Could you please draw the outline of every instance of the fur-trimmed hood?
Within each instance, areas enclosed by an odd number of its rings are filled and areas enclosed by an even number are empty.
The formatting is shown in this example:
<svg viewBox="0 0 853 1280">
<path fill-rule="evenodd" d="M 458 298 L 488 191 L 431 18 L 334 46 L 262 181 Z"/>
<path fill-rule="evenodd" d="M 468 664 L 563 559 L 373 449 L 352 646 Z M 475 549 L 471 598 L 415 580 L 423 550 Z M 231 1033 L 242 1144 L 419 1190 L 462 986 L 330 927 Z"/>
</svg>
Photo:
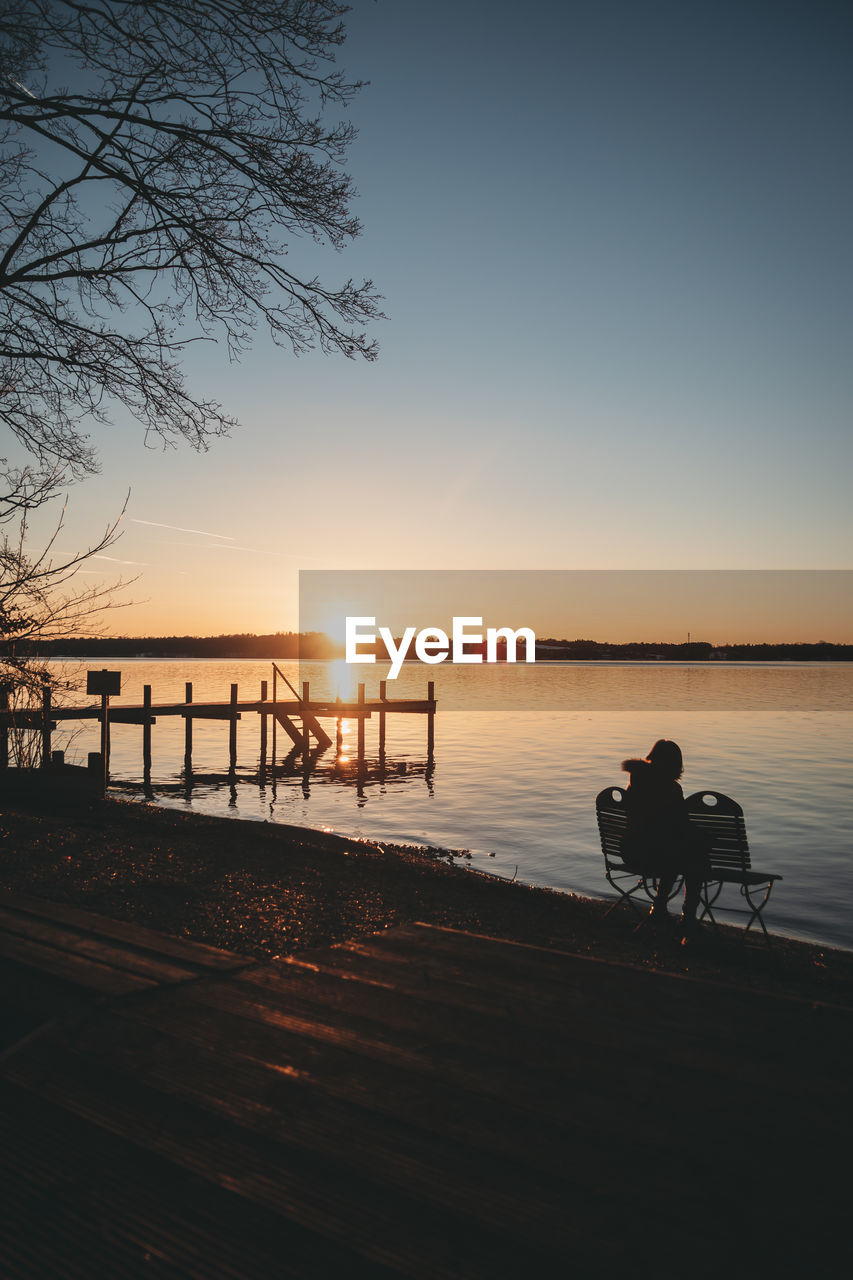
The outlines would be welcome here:
<svg viewBox="0 0 853 1280">
<path fill-rule="evenodd" d="M 648 760 L 631 758 L 623 761 L 621 767 L 622 771 L 629 773 L 640 772 L 653 769 L 652 765 Z"/>
</svg>

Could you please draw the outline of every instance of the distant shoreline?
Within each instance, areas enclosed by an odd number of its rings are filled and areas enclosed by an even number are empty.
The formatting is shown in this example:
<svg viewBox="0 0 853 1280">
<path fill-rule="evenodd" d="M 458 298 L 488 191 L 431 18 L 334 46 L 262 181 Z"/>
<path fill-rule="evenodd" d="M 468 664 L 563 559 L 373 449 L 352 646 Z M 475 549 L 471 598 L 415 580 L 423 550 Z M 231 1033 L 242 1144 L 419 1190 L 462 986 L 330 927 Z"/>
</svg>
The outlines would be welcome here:
<svg viewBox="0 0 853 1280">
<path fill-rule="evenodd" d="M 344 660 L 344 651 L 322 634 L 279 633 L 274 635 L 247 635 L 144 637 L 77 637 L 53 640 L 40 645 L 37 656 L 43 659 L 140 659 L 296 661 Z M 586 663 L 627 662 L 647 663 L 806 663 L 853 662 L 853 644 L 793 642 L 713 645 L 706 642 L 675 644 L 644 642 L 616 644 L 586 640 L 569 641 L 549 639 L 536 642 L 536 663 L 582 662 Z M 11 655 L 9 646 L 0 645 L 0 660 Z M 383 662 L 384 654 L 377 653 L 378 662 Z M 17 648 L 16 657 L 24 655 Z"/>
<path fill-rule="evenodd" d="M 597 667 L 630 665 L 653 667 L 699 666 L 705 667 L 762 666 L 806 666 L 835 665 L 853 662 L 852 657 L 821 659 L 806 658 L 800 659 L 767 658 L 738 659 L 656 659 L 634 658 L 568 659 L 537 658 L 536 666 L 554 666 L 571 665 Z M 99 660 L 167 662 L 262 662 L 284 661 L 299 662 L 299 658 L 285 659 L 276 656 L 216 655 L 179 654 L 159 655 L 148 653 L 131 654 L 127 653 L 69 654 L 57 653 L 45 657 L 49 661 L 78 661 L 93 657 Z M 302 662 L 326 662 L 343 661 L 343 659 L 302 657 Z M 406 659 L 404 666 L 422 666 L 418 659 Z M 460 665 L 448 660 L 444 666 Z"/>
</svg>

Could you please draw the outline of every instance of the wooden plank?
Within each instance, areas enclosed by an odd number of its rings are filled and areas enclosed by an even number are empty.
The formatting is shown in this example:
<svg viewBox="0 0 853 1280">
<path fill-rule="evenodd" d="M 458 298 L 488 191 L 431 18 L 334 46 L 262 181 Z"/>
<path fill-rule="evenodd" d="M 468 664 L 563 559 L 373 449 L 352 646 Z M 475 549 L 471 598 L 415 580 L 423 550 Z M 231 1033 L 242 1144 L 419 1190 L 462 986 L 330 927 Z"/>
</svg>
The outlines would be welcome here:
<svg viewBox="0 0 853 1280">
<path fill-rule="evenodd" d="M 621 1110 L 605 1099 L 624 1095 L 624 1063 L 626 1054 L 634 1061 L 657 1064 L 650 1077 L 645 1064 L 635 1073 L 652 1091 L 668 1079 L 690 1078 L 703 1087 L 710 1081 L 738 1078 L 744 1098 L 771 1100 L 791 1084 L 813 1097 L 838 1096 L 838 1077 L 828 1083 L 805 1077 L 805 1089 L 800 1085 L 799 1072 L 783 1072 L 766 1085 L 773 1063 L 727 1070 L 728 1063 L 704 1056 L 703 1046 L 684 1046 L 679 1055 L 655 1054 L 653 1041 L 635 1035 L 633 1028 L 592 1028 L 590 1035 L 563 1034 L 556 1043 L 546 1035 L 521 1034 L 511 1023 L 489 1025 L 484 1018 L 467 1019 L 484 1032 L 481 1043 L 465 1040 L 463 1019 L 443 1018 L 441 1009 L 433 1011 L 433 1021 L 418 1027 L 416 1006 L 408 1026 L 401 1015 L 393 1027 L 345 1009 L 311 1010 L 271 1008 L 262 1001 L 235 1009 L 224 992 L 202 998 L 215 1007 L 230 1007 L 239 1017 L 255 1018 L 337 1050 L 423 1073 L 440 1072 L 454 1089 L 465 1090 L 536 1115 L 562 1106 L 566 1089 L 572 1089 L 584 1125 L 600 1126 L 600 1136 L 612 1138 L 623 1122 Z M 654 1141 L 654 1118 L 640 1117 L 639 1126 Z"/>
<path fill-rule="evenodd" d="M 276 703 L 273 713 L 274 719 L 285 731 L 295 745 L 301 748 L 303 743 L 303 736 L 293 723 L 288 714 L 281 710 Z"/>
<path fill-rule="evenodd" d="M 593 1108 L 607 1082 L 620 1091 L 625 1064 L 613 1052 L 628 1043 L 638 1055 L 646 1047 L 622 1026 L 581 1035 L 571 1026 L 520 1029 L 511 1018 L 468 1008 L 459 1012 L 439 1002 L 427 1002 L 369 984 L 333 983 L 324 990 L 313 985 L 311 974 L 303 975 L 311 985 L 308 993 L 241 982 L 225 988 L 194 990 L 194 1001 L 275 1027 L 279 1031 L 309 1038 L 319 1044 L 411 1070 L 442 1074 L 455 1088 L 466 1089 L 534 1113 L 562 1104 L 566 1089 L 574 1086 L 594 1058 L 596 1085 L 589 1101 Z M 685 1049 L 676 1063 L 654 1055 L 654 1039 L 649 1037 L 652 1058 L 661 1064 L 659 1070 L 684 1071 L 693 1060 Z M 587 1102 L 581 1085 L 578 1104 Z M 345 993 L 334 991 L 343 984 Z"/>
<path fill-rule="evenodd" d="M 450 1054 L 440 1042 L 429 1046 L 415 1035 L 374 1040 L 368 1035 L 306 1017 L 298 1018 L 249 1001 L 229 983 L 207 1000 L 135 1002 L 120 1011 L 121 1017 L 150 1024 L 179 1039 L 208 1046 L 224 1061 L 233 1056 L 288 1072 L 293 1078 L 318 1087 L 337 1100 L 415 1124 L 428 1124 L 432 1133 L 524 1165 L 548 1176 L 566 1177 L 565 1154 L 568 1142 L 577 1141 L 579 1130 L 607 1138 L 610 1155 L 625 1139 L 625 1127 L 608 1106 L 604 1111 L 604 1129 L 597 1128 L 601 1107 L 580 1106 L 569 1121 L 546 1106 L 550 1079 L 542 1092 L 537 1069 L 537 1111 L 518 1101 L 520 1077 L 517 1067 L 508 1073 L 503 1062 L 491 1060 L 484 1071 L 483 1054 Z M 639 1127 L 652 1142 L 657 1135 L 657 1120 L 640 1116 Z M 562 1101 L 573 1077 L 568 1073 L 553 1090 L 553 1097 Z M 435 1104 L 437 1072 L 442 1081 L 440 1106 Z M 496 1124 L 496 1107 L 500 1112 L 500 1124 Z"/>
<path fill-rule="evenodd" d="M 56 903 L 20 893 L 0 890 L 0 906 L 39 918 L 58 922 L 103 938 L 115 940 L 156 955 L 167 956 L 200 970 L 229 970 L 242 968 L 254 963 L 249 958 L 201 943 L 165 934 L 131 922 L 115 920 L 71 905 Z"/>
<path fill-rule="evenodd" d="M 520 1190 L 506 1218 L 496 1223 L 491 1196 L 495 1174 L 507 1169 L 506 1191 L 522 1177 L 511 1161 L 487 1175 L 495 1161 L 486 1156 L 481 1173 L 469 1151 L 458 1165 L 455 1145 L 447 1144 L 439 1178 L 446 1190 L 427 1200 L 420 1192 L 419 1147 L 402 1146 L 395 1160 L 393 1139 L 402 1131 L 367 1118 L 361 1132 L 353 1115 L 334 1141 L 332 1116 L 315 1090 L 281 1069 L 258 1075 L 220 1057 L 187 1058 L 144 1035 L 128 1042 L 114 1017 L 79 1031 L 58 1072 L 56 1048 L 36 1043 L 6 1066 L 10 1077 L 103 1127 L 217 1183 L 353 1246 L 366 1258 L 386 1262 L 405 1275 L 458 1276 L 550 1275 L 557 1264 L 572 1265 L 580 1275 L 618 1275 L 624 1264 L 624 1246 L 667 1204 L 667 1248 L 676 1258 L 695 1245 L 696 1222 L 725 1217 L 727 1246 L 742 1264 L 788 1260 L 791 1244 L 812 1258 L 816 1240 L 829 1227 L 839 1238 L 847 1189 L 827 1166 L 814 1159 L 815 1118 L 754 1107 L 748 1143 L 761 1157 L 761 1179 L 749 1160 L 731 1160 L 741 1149 L 747 1100 L 731 1089 L 732 1110 L 718 1110 L 719 1096 L 698 1094 L 715 1122 L 702 1130 L 702 1142 L 685 1153 L 683 1133 L 685 1106 L 698 1095 L 690 1079 L 666 1078 L 657 1092 L 648 1093 L 644 1078 L 636 1084 L 623 1056 L 624 1091 L 608 1100 L 627 1132 L 637 1107 L 647 1108 L 659 1125 L 658 1143 L 635 1142 L 612 1153 L 596 1134 L 567 1148 L 567 1167 L 586 1188 L 536 1205 Z M 798 1204 L 793 1236 L 778 1255 L 779 1234 L 762 1232 L 757 1243 L 753 1224 L 787 1202 Z M 579 1106 L 573 1088 L 567 1088 L 557 1116 L 568 1116 Z M 448 1093 L 436 1071 L 433 1098 L 438 1114 Z M 739 1221 L 730 1206 L 748 1201 L 751 1213 Z M 703 1275 L 704 1256 L 697 1252 L 691 1273 Z M 442 1193 L 452 1202 L 448 1209 L 436 1201 Z M 501 1125 L 501 1107 L 494 1108 L 494 1124 Z M 597 1149 L 604 1151 L 599 1163 L 588 1158 Z"/>
<path fill-rule="evenodd" d="M 448 1050 L 438 1034 L 403 1037 L 403 1044 L 386 1032 L 378 1050 L 365 1034 L 340 1035 L 340 1028 L 276 1016 L 274 1009 L 253 1022 L 231 984 L 219 987 L 210 1005 L 200 1003 L 198 987 L 134 1003 L 116 1013 L 210 1052 L 232 1081 L 242 1078 L 233 1060 L 244 1059 L 259 1073 L 256 1092 L 266 1098 L 262 1072 L 285 1072 L 295 1091 L 320 1089 L 340 1104 L 428 1130 L 432 1140 L 447 1141 L 447 1160 L 458 1142 L 492 1160 L 505 1160 L 516 1172 L 521 1166 L 533 1172 L 526 1185 L 532 1192 L 540 1177 L 561 1179 L 568 1196 L 606 1177 L 609 1166 L 640 1146 L 652 1151 L 660 1142 L 660 1119 L 653 1109 L 633 1106 L 630 1128 L 625 1127 L 624 1110 L 632 1096 L 639 1100 L 665 1089 L 676 1106 L 701 1088 L 704 1105 L 710 1109 L 732 1090 L 729 1077 L 722 1082 L 711 1073 L 699 1083 L 692 1072 L 668 1069 L 651 1055 L 633 1057 L 630 1083 L 626 1088 L 624 1056 L 590 1046 L 580 1037 L 522 1066 L 493 1055 L 489 1045 L 463 1055 Z M 754 1092 L 740 1090 L 715 1133 L 703 1136 L 703 1148 L 725 1158 L 737 1133 L 754 1123 Z M 788 1093 L 766 1085 L 760 1091 L 765 1115 L 776 1117 L 775 1103 L 790 1113 Z M 809 1120 L 831 1124 L 835 1100 L 819 1094 Z M 313 1094 L 288 1106 L 288 1112 L 329 1106 Z M 581 1144 L 588 1148 L 582 1166 L 566 1166 L 565 1153 Z M 345 1135 L 348 1126 L 333 1114 L 328 1117 L 330 1131 Z M 673 1165 L 670 1193 L 678 1193 L 679 1170 Z M 167 1061 L 185 1062 L 181 1048 L 168 1052 Z M 629 1032 L 621 1046 L 631 1045 Z"/>
<path fill-rule="evenodd" d="M 33 940 L 68 954 L 93 960 L 102 965 L 137 974 L 154 982 L 173 983 L 195 978 L 197 971 L 144 951 L 106 941 L 102 938 L 71 928 L 64 927 L 54 921 L 45 921 L 27 914 L 0 907 L 0 933 Z"/>
<path fill-rule="evenodd" d="M 150 980 L 126 970 L 119 970 L 86 957 L 70 954 L 34 940 L 0 932 L 0 956 L 60 978 L 70 983 L 106 994 L 115 995 L 148 988 L 154 985 Z"/>
<path fill-rule="evenodd" d="M 397 1186 L 424 1209 L 429 1206 L 446 1213 L 458 1207 L 458 1188 L 469 1187 L 469 1213 L 490 1230 L 521 1242 L 532 1233 L 546 1252 L 560 1251 L 563 1241 L 562 1217 L 566 1199 L 587 1200 L 591 1211 L 594 1199 L 582 1170 L 544 1173 L 510 1155 L 499 1166 L 478 1148 L 402 1116 L 344 1101 L 293 1072 L 288 1061 L 259 1062 L 228 1051 L 227 1046 L 186 1039 L 179 1027 L 174 1037 L 153 1022 L 143 1026 L 117 1016 L 89 1021 L 74 1032 L 73 1054 L 126 1075 L 132 1086 L 143 1085 L 272 1140 L 326 1160 L 355 1182 L 369 1169 L 370 1178 L 383 1186 Z M 433 1080 L 435 1101 L 445 1098 L 446 1084 Z M 519 1202 L 525 1202 L 524 1214 L 518 1214 Z"/>
<path fill-rule="evenodd" d="M 725 1222 L 726 1252 L 753 1273 L 829 1273 L 846 1241 L 846 1185 L 826 1158 L 828 1137 L 843 1148 L 850 1115 L 848 1080 L 851 1014 L 743 992 L 431 927 L 411 926 L 348 948 L 319 950 L 295 963 L 245 969 L 226 978 L 155 990 L 89 1018 L 68 1041 L 41 1037 L 6 1060 L 5 1077 L 40 1099 L 32 1113 L 60 1106 L 115 1140 L 263 1213 L 350 1250 L 367 1274 L 466 1278 L 570 1273 L 616 1277 L 666 1205 L 668 1271 L 655 1259 L 657 1275 L 678 1275 L 687 1256 L 692 1276 L 717 1275 L 719 1251 L 697 1248 L 702 1223 Z M 130 1240 L 146 1229 L 129 1193 L 117 1206 L 116 1236 Z M 154 1245 L 169 1254 L 153 1195 Z"/>
<path fill-rule="evenodd" d="M 397 1182 L 385 1183 L 375 1180 L 368 1160 L 356 1178 L 337 1158 L 290 1145 L 285 1139 L 243 1127 L 224 1114 L 210 1114 L 96 1059 L 67 1052 L 57 1072 L 55 1056 L 45 1045 L 33 1041 L 26 1055 L 18 1054 L 6 1066 L 6 1078 L 86 1120 L 217 1185 L 234 1192 L 307 1229 L 348 1246 L 362 1258 L 421 1280 L 494 1280 L 510 1264 L 517 1274 L 549 1275 L 558 1260 L 544 1250 L 534 1235 L 520 1245 L 501 1230 L 486 1229 L 471 1213 L 463 1185 L 452 1209 L 437 1209 L 408 1194 Z M 588 1235 L 589 1219 L 572 1221 L 570 1208 L 565 1233 L 578 1260 L 619 1252 L 605 1237 L 592 1248 Z"/>
<path fill-rule="evenodd" d="M 195 1277 L 199 1280 L 241 1280 L 245 1277 L 296 1280 L 363 1275 L 357 1254 L 177 1165 L 158 1154 L 151 1153 L 13 1085 L 5 1083 L 0 1090 L 0 1137 L 4 1165 L 3 1194 L 4 1213 L 14 1229 L 4 1241 L 3 1271 L 8 1280 L 46 1276 L 92 1278 L 95 1257 L 100 1273 L 114 1277 Z M 381 1280 L 392 1274 L 374 1262 L 370 1274 Z"/>
<path fill-rule="evenodd" d="M 428 714 L 436 711 L 435 701 L 414 699 L 366 700 L 363 705 L 357 702 L 337 704 L 333 701 L 313 701 L 306 706 L 297 699 L 278 700 L 275 704 L 253 699 L 236 702 L 237 719 L 244 713 L 269 713 L 274 707 L 286 714 L 300 717 L 305 709 L 311 716 L 352 719 L 370 718 L 374 711 L 404 714 Z M 143 704 L 128 706 L 110 705 L 109 717 L 112 722 L 145 723 L 147 716 L 178 716 L 194 718 L 230 719 L 233 713 L 231 701 L 225 702 L 152 704 L 150 710 Z M 75 707 L 51 707 L 51 717 L 54 722 L 64 720 L 101 719 L 100 707 L 89 704 Z M 42 711 L 36 710 L 0 714 L 0 723 L 41 727 L 43 720 Z"/>
<path fill-rule="evenodd" d="M 554 990 L 550 985 L 505 991 L 497 984 L 479 984 L 462 966 L 441 968 L 436 960 L 407 964 L 396 957 L 373 952 L 364 947 L 344 946 L 320 955 L 312 953 L 305 957 L 292 957 L 287 963 L 295 967 L 301 965 L 318 969 L 334 980 L 357 981 L 385 987 L 400 994 L 463 1010 L 508 1018 L 519 1028 L 529 1029 L 559 1027 L 567 1015 L 564 992 Z M 626 1004 L 623 1000 L 615 1012 L 617 1019 Z"/>
<path fill-rule="evenodd" d="M 808 1001 L 766 1000 L 756 994 L 569 956 L 584 979 L 573 986 L 531 983 L 527 992 L 507 989 L 502 974 L 489 983 L 467 964 L 442 977 L 434 965 L 406 966 L 395 956 L 377 957 L 349 947 L 290 959 L 287 968 L 305 967 L 304 983 L 313 999 L 335 1001 L 343 979 L 344 998 L 352 1009 L 371 1010 L 391 1026 L 421 1024 L 433 1009 L 435 1022 L 442 1019 L 464 1043 L 479 1044 L 490 1059 L 501 1051 L 501 1034 L 510 1051 L 550 1060 L 548 1045 L 572 1044 L 577 1024 L 583 1027 L 583 1036 L 615 1051 L 629 1039 L 633 1055 L 645 1054 L 683 1069 L 728 1072 L 753 1088 L 805 1071 L 806 1088 L 817 1092 L 837 1079 L 837 1063 L 848 1060 L 853 1047 L 853 1018 L 849 1011 L 815 1007 Z M 288 997 L 276 971 L 259 968 L 245 974 L 245 982 Z M 461 1015 L 452 1024 L 442 1011 L 454 1009 Z M 730 1034 L 733 1018 L 740 1026 L 737 1039 Z M 494 1032 L 494 1018 L 503 1023 L 503 1031 Z"/>
</svg>

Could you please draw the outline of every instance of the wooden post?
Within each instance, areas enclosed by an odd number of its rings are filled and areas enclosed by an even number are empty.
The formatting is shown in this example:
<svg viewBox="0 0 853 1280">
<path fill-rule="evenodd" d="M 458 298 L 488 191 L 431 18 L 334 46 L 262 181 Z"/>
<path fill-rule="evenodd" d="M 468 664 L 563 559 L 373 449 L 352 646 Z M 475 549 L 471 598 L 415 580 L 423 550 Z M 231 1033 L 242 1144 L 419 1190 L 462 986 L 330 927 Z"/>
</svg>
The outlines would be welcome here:
<svg viewBox="0 0 853 1280">
<path fill-rule="evenodd" d="M 379 711 L 379 755 L 380 769 L 384 769 L 385 759 L 386 721 L 386 711 Z M 379 698 L 383 703 L 386 699 L 386 680 L 381 680 L 379 686 Z"/>
<path fill-rule="evenodd" d="M 7 768 L 9 756 L 9 730 L 5 718 L 10 708 L 10 690 L 8 685 L 4 684 L 0 686 L 0 713 L 3 717 L 3 723 L 0 729 L 0 768 Z"/>
<path fill-rule="evenodd" d="M 274 774 L 276 761 L 277 743 L 277 722 L 276 715 L 273 713 L 272 726 L 272 753 L 271 758 Z M 275 713 L 277 701 L 277 667 L 273 662 L 273 708 Z"/>
<path fill-rule="evenodd" d="M 229 725 L 229 771 L 233 774 L 236 770 L 237 754 L 237 714 L 236 707 L 238 699 L 238 686 L 235 682 L 230 685 L 230 695 L 231 709 Z"/>
<path fill-rule="evenodd" d="M 103 787 L 105 793 L 109 782 L 109 728 L 108 717 L 109 695 L 101 694 L 101 755 L 103 766 Z"/>
<path fill-rule="evenodd" d="M 267 713 L 262 711 L 260 716 L 261 720 L 260 737 L 260 748 L 261 774 L 265 773 L 266 767 L 267 739 Z M 268 682 L 264 680 L 261 683 L 261 691 L 260 698 L 261 702 L 266 702 L 268 695 Z"/>
<path fill-rule="evenodd" d="M 361 683 L 357 685 L 358 691 L 357 747 L 358 763 L 359 771 L 363 770 L 364 766 L 365 748 L 365 685 Z"/>
<path fill-rule="evenodd" d="M 193 722 L 191 714 L 185 715 L 185 750 L 184 765 L 185 775 L 188 779 L 192 772 L 193 728 Z M 193 687 L 192 682 L 186 682 L 185 687 L 185 701 L 188 707 L 192 703 L 193 699 Z"/>
<path fill-rule="evenodd" d="M 310 730 L 304 715 L 303 718 L 303 750 L 307 764 L 310 751 Z M 309 708 L 310 696 L 310 687 L 308 681 L 303 681 L 302 686 L 302 700 L 306 712 Z"/>
<path fill-rule="evenodd" d="M 427 742 L 428 762 L 431 764 L 434 752 L 434 706 L 428 711 L 428 723 Z M 428 701 L 432 704 L 434 704 L 434 682 L 428 682 Z"/>
<path fill-rule="evenodd" d="M 342 725 L 342 717 L 339 713 L 336 718 L 336 757 L 341 757 L 343 740 Z M 342 701 L 339 694 L 336 699 L 336 707 L 339 711 L 342 705 Z"/>
<path fill-rule="evenodd" d="M 150 787 L 151 762 L 151 685 L 143 685 L 143 705 L 144 709 L 143 728 L 143 763 L 144 783 L 145 787 Z"/>
<path fill-rule="evenodd" d="M 365 685 L 362 683 L 357 685 L 357 700 L 358 704 L 357 715 L 357 783 L 356 790 L 358 798 L 364 798 L 364 780 L 366 775 L 365 758 Z"/>
<path fill-rule="evenodd" d="M 41 768 L 49 768 L 51 761 L 51 691 L 48 683 L 44 683 L 42 687 L 43 700 L 41 738 Z"/>
</svg>

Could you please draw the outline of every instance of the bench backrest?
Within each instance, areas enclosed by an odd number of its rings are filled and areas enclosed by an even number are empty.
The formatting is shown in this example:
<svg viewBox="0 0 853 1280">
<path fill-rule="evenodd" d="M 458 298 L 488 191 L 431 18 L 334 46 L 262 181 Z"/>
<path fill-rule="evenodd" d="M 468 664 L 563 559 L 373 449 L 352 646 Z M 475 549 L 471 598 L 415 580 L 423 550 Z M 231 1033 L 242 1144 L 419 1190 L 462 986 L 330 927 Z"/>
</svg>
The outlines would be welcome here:
<svg viewBox="0 0 853 1280">
<path fill-rule="evenodd" d="M 700 791 L 689 796 L 686 802 L 690 821 L 698 827 L 710 841 L 710 854 L 712 867 L 740 870 L 748 870 L 750 866 L 750 856 L 746 833 L 743 811 L 737 803 L 728 796 L 712 791 Z"/>
<path fill-rule="evenodd" d="M 605 863 L 608 868 L 614 863 L 621 867 L 621 844 L 627 825 L 626 790 L 619 787 L 608 787 L 601 791 L 596 798 L 596 811 L 601 842 Z"/>
</svg>

